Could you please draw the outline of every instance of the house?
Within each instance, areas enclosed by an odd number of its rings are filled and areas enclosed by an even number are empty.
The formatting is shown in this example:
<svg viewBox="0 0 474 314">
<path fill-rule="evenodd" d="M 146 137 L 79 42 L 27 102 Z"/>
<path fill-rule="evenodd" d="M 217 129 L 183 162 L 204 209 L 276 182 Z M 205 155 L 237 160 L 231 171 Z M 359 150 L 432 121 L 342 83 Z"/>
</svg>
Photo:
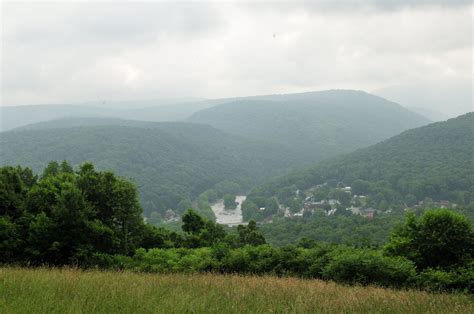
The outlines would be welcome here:
<svg viewBox="0 0 474 314">
<path fill-rule="evenodd" d="M 346 209 L 351 211 L 352 213 L 352 214 L 356 215 L 360 215 L 361 213 L 361 207 L 355 207 L 351 206 L 353 207 L 347 208 Z"/>
<path fill-rule="evenodd" d="M 456 207 L 456 204 L 453 204 L 446 200 L 441 200 L 437 202 L 434 202 L 433 205 L 435 207 L 443 208 Z"/>
<path fill-rule="evenodd" d="M 324 202 L 320 201 L 321 202 L 305 202 L 303 207 L 305 210 L 312 209 L 320 208 L 324 208 Z"/>
<path fill-rule="evenodd" d="M 370 208 L 368 209 L 366 209 L 362 215 L 363 216 L 369 219 L 373 219 L 374 217 L 375 211 L 377 210 Z"/>
<path fill-rule="evenodd" d="M 332 206 L 340 204 L 340 202 L 338 200 L 334 199 L 329 199 L 328 202 L 328 204 Z"/>
<path fill-rule="evenodd" d="M 180 220 L 180 216 L 171 209 L 167 209 L 163 216 L 164 221 L 167 222 L 176 222 Z"/>
</svg>

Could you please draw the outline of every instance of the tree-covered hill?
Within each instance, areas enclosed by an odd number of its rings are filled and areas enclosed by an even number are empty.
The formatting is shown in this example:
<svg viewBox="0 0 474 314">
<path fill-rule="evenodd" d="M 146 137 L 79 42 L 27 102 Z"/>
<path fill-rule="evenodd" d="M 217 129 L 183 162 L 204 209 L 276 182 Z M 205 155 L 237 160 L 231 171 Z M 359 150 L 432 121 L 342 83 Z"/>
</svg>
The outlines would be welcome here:
<svg viewBox="0 0 474 314">
<path fill-rule="evenodd" d="M 196 112 L 190 117 L 189 121 L 208 124 L 227 132 L 255 139 L 263 139 L 290 148 L 296 153 L 314 162 L 337 154 L 350 152 L 356 149 L 374 144 L 397 134 L 405 130 L 427 124 L 428 120 L 394 103 L 379 97 L 359 91 L 345 90 L 332 90 L 328 91 L 240 98 Z"/>
<path fill-rule="evenodd" d="M 276 179 L 253 191 L 247 199 L 257 203 L 264 199 L 276 197 L 280 203 L 290 206 L 296 201 L 301 205 L 304 197 L 313 197 L 316 202 L 324 198 L 337 198 L 348 194 L 340 191 L 340 186 L 352 186 L 352 195 L 367 195 L 366 206 L 378 210 L 399 209 L 415 205 L 428 198 L 434 201 L 446 200 L 468 207 L 474 200 L 474 114 L 472 112 L 444 122 L 439 122 L 404 132 L 399 135 L 367 148 L 317 164 L 313 168 Z M 351 205 L 350 200 L 345 200 L 347 206 Z"/>
<path fill-rule="evenodd" d="M 57 119 L 70 118 L 90 117 L 97 118 L 114 118 L 132 120 L 138 120 L 159 122 L 164 121 L 179 121 L 187 118 L 196 111 L 213 105 L 213 101 L 187 99 L 159 100 L 118 102 L 94 102 L 82 104 L 33 105 L 21 106 L 12 106 L 0 107 L 0 131 L 4 131 L 28 125 Z"/>
<path fill-rule="evenodd" d="M 95 163 L 99 169 L 113 170 L 120 175 L 133 179 L 138 184 L 144 209 L 147 215 L 154 211 L 162 213 L 169 208 L 175 209 L 178 203 L 184 199 L 191 199 L 220 182 L 233 181 L 244 191 L 275 175 L 282 174 L 291 165 L 296 163 L 288 152 L 280 148 L 263 143 L 246 140 L 224 133 L 209 126 L 181 122 L 159 123 L 105 119 L 76 119 L 70 118 L 30 126 L 20 129 L 0 133 L 0 164 L 5 165 L 25 165 L 39 172 L 51 160 L 67 160 L 76 165 L 89 161 Z"/>
</svg>

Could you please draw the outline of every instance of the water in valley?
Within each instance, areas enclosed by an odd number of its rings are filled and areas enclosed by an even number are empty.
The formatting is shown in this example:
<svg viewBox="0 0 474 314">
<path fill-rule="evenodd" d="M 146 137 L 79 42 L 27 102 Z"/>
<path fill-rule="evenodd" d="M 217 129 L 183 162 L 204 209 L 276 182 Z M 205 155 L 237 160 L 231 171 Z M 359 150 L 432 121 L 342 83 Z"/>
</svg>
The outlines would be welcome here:
<svg viewBox="0 0 474 314">
<path fill-rule="evenodd" d="M 225 224 L 230 226 L 242 224 L 242 216 L 241 205 L 246 200 L 246 196 L 241 195 L 236 196 L 236 201 L 238 204 L 235 209 L 225 209 L 223 200 L 220 200 L 216 203 L 211 206 L 211 208 L 214 213 L 216 217 L 216 222 L 220 224 Z"/>
</svg>

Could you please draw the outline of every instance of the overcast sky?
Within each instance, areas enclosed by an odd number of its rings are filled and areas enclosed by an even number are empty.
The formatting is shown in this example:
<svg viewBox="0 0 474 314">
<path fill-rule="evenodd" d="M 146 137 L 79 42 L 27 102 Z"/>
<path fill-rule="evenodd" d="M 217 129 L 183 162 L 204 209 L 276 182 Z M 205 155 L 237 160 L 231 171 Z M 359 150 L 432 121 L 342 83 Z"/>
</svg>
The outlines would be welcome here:
<svg viewBox="0 0 474 314">
<path fill-rule="evenodd" d="M 472 104 L 472 30 L 473 6 L 470 1 L 417 1 L 377 1 L 324 1 L 293 4 L 282 2 L 236 2 L 232 3 L 200 2 L 189 3 L 123 2 L 38 2 L 28 3 L 2 2 L 1 105 L 52 103 L 74 103 L 98 100 L 122 100 L 179 97 L 197 97 L 210 98 L 319 90 L 334 88 L 362 89 L 371 92 L 409 88 L 446 89 L 448 93 L 461 87 L 464 104 L 446 104 L 441 110 L 469 111 Z"/>
</svg>

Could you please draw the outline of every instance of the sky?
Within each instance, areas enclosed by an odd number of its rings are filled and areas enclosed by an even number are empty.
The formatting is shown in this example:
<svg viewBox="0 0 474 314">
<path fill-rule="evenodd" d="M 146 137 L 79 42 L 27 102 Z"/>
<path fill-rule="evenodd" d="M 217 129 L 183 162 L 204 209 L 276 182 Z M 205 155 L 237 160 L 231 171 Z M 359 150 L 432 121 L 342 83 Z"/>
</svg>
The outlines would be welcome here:
<svg viewBox="0 0 474 314">
<path fill-rule="evenodd" d="M 1 106 L 14 105 L 56 103 L 76 103 L 99 100 L 125 100 L 181 97 L 214 98 L 336 89 L 359 89 L 385 96 L 409 106 L 427 107 L 451 115 L 472 111 L 472 23 L 474 7 L 471 1 L 413 1 L 403 0 L 286 2 L 247 1 L 231 2 L 130 2 L 95 1 L 1 2 Z"/>
</svg>

